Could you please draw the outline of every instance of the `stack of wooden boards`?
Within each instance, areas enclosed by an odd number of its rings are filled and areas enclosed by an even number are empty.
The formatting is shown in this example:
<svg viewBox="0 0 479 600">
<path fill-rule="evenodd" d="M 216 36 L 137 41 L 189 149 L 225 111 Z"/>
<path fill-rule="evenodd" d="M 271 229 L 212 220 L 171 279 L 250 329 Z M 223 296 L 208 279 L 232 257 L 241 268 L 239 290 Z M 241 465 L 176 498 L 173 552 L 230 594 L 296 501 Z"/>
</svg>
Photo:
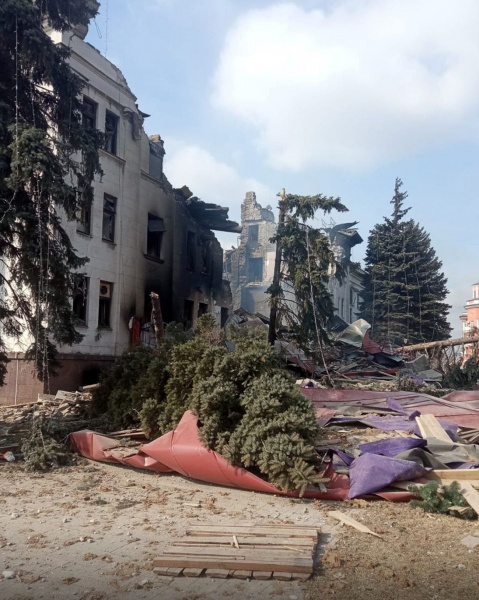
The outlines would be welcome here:
<svg viewBox="0 0 479 600">
<path fill-rule="evenodd" d="M 204 575 L 215 578 L 262 579 L 277 579 L 281 580 L 308 579 L 313 573 L 319 530 L 313 526 L 279 525 L 250 526 L 244 525 L 229 526 L 225 525 L 191 526 L 187 529 L 185 537 L 173 543 L 171 547 L 154 561 L 155 572 L 160 575 L 197 577 Z"/>
</svg>

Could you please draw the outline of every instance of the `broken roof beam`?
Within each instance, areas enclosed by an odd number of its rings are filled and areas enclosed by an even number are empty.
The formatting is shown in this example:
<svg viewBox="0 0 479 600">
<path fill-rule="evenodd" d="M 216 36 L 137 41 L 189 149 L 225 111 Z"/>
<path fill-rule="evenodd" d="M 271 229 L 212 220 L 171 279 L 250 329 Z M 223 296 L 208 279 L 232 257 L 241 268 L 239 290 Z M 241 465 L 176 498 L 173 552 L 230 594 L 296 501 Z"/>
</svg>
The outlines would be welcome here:
<svg viewBox="0 0 479 600">
<path fill-rule="evenodd" d="M 212 203 L 207 203 L 194 196 L 186 199 L 185 203 L 193 218 L 206 228 L 217 231 L 240 233 L 242 228 L 237 222 L 228 220 L 228 216 L 229 208 Z"/>
</svg>

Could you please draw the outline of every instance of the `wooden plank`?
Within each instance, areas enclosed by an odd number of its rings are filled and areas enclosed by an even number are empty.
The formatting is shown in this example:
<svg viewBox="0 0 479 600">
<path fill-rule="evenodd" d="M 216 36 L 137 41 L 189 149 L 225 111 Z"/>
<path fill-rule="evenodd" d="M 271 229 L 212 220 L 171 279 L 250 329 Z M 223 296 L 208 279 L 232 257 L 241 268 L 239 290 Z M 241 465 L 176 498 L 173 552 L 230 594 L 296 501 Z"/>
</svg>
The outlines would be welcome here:
<svg viewBox="0 0 479 600">
<path fill-rule="evenodd" d="M 167 576 L 169 568 L 167 567 L 154 567 L 153 571 L 156 575 L 163 576 Z"/>
<path fill-rule="evenodd" d="M 336 519 L 341 522 L 354 528 L 361 532 L 369 534 L 382 539 L 380 535 L 372 531 L 366 526 L 347 515 L 339 511 L 328 511 L 328 515 Z"/>
<path fill-rule="evenodd" d="M 171 576 L 175 577 L 178 576 L 182 573 L 183 569 L 182 568 L 172 567 L 154 567 L 153 572 L 158 575 L 163 576 Z"/>
<path fill-rule="evenodd" d="M 224 570 L 237 570 L 238 564 L 237 560 L 233 557 L 218 557 L 214 558 L 201 556 L 171 556 L 163 555 L 153 561 L 153 567 L 202 568 L 206 569 L 213 568 Z M 309 560 L 290 558 L 285 557 L 283 561 L 264 557 L 263 560 L 256 558 L 250 558 L 241 562 L 242 570 L 255 570 L 276 572 L 301 573 L 312 573 L 313 569 L 313 561 Z"/>
<path fill-rule="evenodd" d="M 312 550 L 306 553 L 302 552 L 286 547 L 256 551 L 253 549 L 238 550 L 232 547 L 204 549 L 206 548 L 177 547 L 169 548 L 163 552 L 163 556 L 194 556 L 216 558 L 230 557 L 242 562 L 247 559 L 259 557 L 260 559 L 264 556 L 273 559 L 283 560 L 289 557 L 307 560 L 311 559 L 313 554 Z"/>
<path fill-rule="evenodd" d="M 292 573 L 292 576 L 293 580 L 304 581 L 305 581 L 311 578 L 312 574 L 298 573 Z"/>
<path fill-rule="evenodd" d="M 242 550 L 255 551 L 265 551 L 293 553 L 306 556 L 312 554 L 316 548 L 316 544 L 310 544 L 307 546 L 300 546 L 296 545 L 292 546 L 259 544 L 251 545 L 242 544 L 240 548 L 234 550 L 237 552 Z M 177 549 L 184 549 L 183 553 L 194 554 L 215 554 L 225 549 L 235 548 L 229 544 L 206 544 L 204 543 L 198 544 L 186 542 L 174 542 L 170 547 Z M 178 552 L 168 550 L 167 553 L 179 554 Z"/>
<path fill-rule="evenodd" d="M 211 568 L 213 569 L 207 569 L 206 572 L 206 576 L 216 579 L 225 579 L 234 571 L 218 569 Z"/>
<path fill-rule="evenodd" d="M 273 573 L 270 571 L 253 571 L 252 574 L 253 574 L 253 578 L 259 580 L 267 580 L 271 579 Z"/>
<path fill-rule="evenodd" d="M 413 485 L 418 487 L 422 487 L 425 484 L 421 482 L 421 483 L 414 481 L 397 481 L 390 484 L 389 483 L 390 487 L 394 487 L 395 488 L 404 490 L 409 491 L 409 487 Z"/>
<path fill-rule="evenodd" d="M 191 525 L 188 527 L 188 531 L 201 531 L 199 530 L 218 531 L 227 534 L 234 531 L 250 530 L 248 531 L 267 530 L 274 533 L 278 528 L 291 531 L 310 531 L 315 532 L 319 531 L 319 527 L 308 525 L 300 525 L 279 523 L 275 524 L 245 525 L 216 525 L 212 524 L 208 525 Z"/>
<path fill-rule="evenodd" d="M 240 579 L 244 580 L 253 578 L 252 577 L 252 571 L 244 570 L 236 570 L 232 572 L 231 576 L 236 579 Z"/>
<path fill-rule="evenodd" d="M 461 492 L 464 497 L 469 505 L 473 508 L 479 516 L 479 492 L 474 489 L 470 482 L 466 481 L 459 481 L 461 488 Z"/>
<path fill-rule="evenodd" d="M 431 414 L 424 414 L 415 418 L 423 438 L 428 439 L 433 438 L 444 442 L 450 444 L 453 442 L 445 430 L 441 425 L 435 416 Z"/>
<path fill-rule="evenodd" d="M 425 477 L 429 479 L 437 479 L 452 481 L 479 480 L 479 469 L 446 469 L 441 470 L 437 469 L 429 472 Z"/>
<path fill-rule="evenodd" d="M 183 570 L 183 575 L 187 577 L 200 577 L 204 570 L 203 568 L 186 568 L 184 569 Z"/>
<path fill-rule="evenodd" d="M 316 539 L 319 532 L 319 528 L 298 528 L 294 526 L 290 528 L 286 528 L 283 526 L 260 527 L 242 526 L 233 526 L 229 527 L 215 526 L 203 527 L 205 526 L 190 526 L 186 532 L 186 536 L 208 536 L 212 535 L 216 536 L 229 537 L 231 538 L 234 533 L 238 538 L 242 535 L 259 536 L 288 537 L 312 539 Z"/>
<path fill-rule="evenodd" d="M 237 534 L 236 536 L 238 544 L 245 547 L 256 546 L 296 546 L 300 548 L 310 548 L 313 544 L 317 542 L 317 535 L 314 539 L 308 538 L 295 538 L 268 536 L 245 535 Z M 172 542 L 172 546 L 187 545 L 196 545 L 200 546 L 202 544 L 206 546 L 218 545 L 225 546 L 233 546 L 233 539 L 227 536 L 218 536 L 189 536 L 180 540 Z"/>
<path fill-rule="evenodd" d="M 291 581 L 292 577 L 292 573 L 284 572 L 274 572 L 273 575 L 273 579 L 283 581 Z"/>
</svg>

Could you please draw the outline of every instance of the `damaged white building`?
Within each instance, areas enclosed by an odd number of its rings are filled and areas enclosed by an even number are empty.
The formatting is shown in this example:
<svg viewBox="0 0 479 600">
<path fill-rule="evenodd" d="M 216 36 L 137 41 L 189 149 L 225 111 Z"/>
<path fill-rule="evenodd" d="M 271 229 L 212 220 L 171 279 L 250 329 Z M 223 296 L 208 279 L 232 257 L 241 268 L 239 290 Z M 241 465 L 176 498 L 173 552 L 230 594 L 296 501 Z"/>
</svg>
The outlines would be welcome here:
<svg viewBox="0 0 479 600">
<path fill-rule="evenodd" d="M 36 399 L 38 392 L 55 393 L 56 389 L 75 390 L 78 386 L 96 382 L 100 371 L 132 344 L 140 341 L 144 324 L 150 320 L 150 292 L 159 293 L 164 320 L 182 322 L 187 328 L 192 326 L 198 316 L 208 312 L 214 314 L 219 322 L 226 320 L 232 302 L 228 284 L 223 281 L 223 251 L 212 230 L 240 232 L 238 224 L 227 220 L 228 209 L 196 199 L 188 188 L 174 189 L 163 172 L 164 145 L 160 135 L 147 136 L 142 124 L 148 115 L 139 110 L 137 101 L 120 70 L 83 39 L 88 31 L 84 28 L 69 32 L 47 31 L 56 44 L 65 44 L 71 51 L 70 65 L 85 81 L 83 92 L 83 126 L 101 130 L 105 136 L 105 145 L 100 154 L 103 175 L 94 181 L 94 202 L 78 215 L 77 222 L 65 222 L 64 226 L 78 254 L 89 258 L 80 276 L 73 306 L 83 341 L 76 346 L 60 348 L 61 369 L 56 377 L 50 379 L 47 387 L 36 379 L 33 365 L 24 359 L 30 340 L 9 340 L 10 360 L 5 386 L 0 389 L 0 403 L 19 403 Z"/>
</svg>

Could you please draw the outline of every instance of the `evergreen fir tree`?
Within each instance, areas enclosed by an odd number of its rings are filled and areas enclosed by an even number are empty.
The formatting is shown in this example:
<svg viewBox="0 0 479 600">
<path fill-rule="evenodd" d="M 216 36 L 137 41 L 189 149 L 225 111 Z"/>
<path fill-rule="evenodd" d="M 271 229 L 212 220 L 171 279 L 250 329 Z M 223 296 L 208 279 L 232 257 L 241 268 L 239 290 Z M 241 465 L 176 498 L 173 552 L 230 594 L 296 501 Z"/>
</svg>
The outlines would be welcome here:
<svg viewBox="0 0 479 600">
<path fill-rule="evenodd" d="M 101 133 L 83 128 L 81 92 L 84 84 L 68 65 L 69 50 L 63 45 L 55 45 L 43 28 L 48 25 L 59 31 L 71 30 L 75 25 L 86 25 L 96 13 L 96 3 L 89 0 L 1 0 L 0 7 L 0 255 L 0 323 L 3 335 L 0 339 L 0 385 L 5 371 L 6 352 L 4 335 L 18 337 L 27 332 L 34 339 L 28 355 L 37 361 L 39 378 L 46 376 L 48 361 L 54 358 L 56 344 L 72 344 L 82 339 L 76 330 L 71 305 L 74 282 L 73 272 L 81 267 L 87 260 L 77 256 L 61 224 L 62 215 L 74 220 L 79 208 L 92 201 L 92 181 L 95 173 L 100 171 L 97 148 L 101 142 Z"/>
<path fill-rule="evenodd" d="M 441 270 L 442 264 L 432 246 L 429 234 L 412 219 L 404 219 L 411 208 L 403 208 L 407 193 L 401 191 L 402 181 L 398 178 L 395 183 L 395 192 L 391 202 L 393 209 L 391 216 L 375 226 L 369 235 L 365 261 L 364 289 L 362 293 L 361 316 L 371 324 L 371 336 L 377 341 L 393 346 L 439 340 L 448 338 L 451 330 L 447 318 L 450 306 L 444 302 L 448 292 L 446 287 L 447 281 Z"/>
<path fill-rule="evenodd" d="M 336 261 L 330 245 L 328 236 L 320 229 L 309 226 L 306 221 L 313 218 L 318 210 L 326 214 L 334 210 L 345 213 L 348 209 L 341 203 L 339 198 L 327 197 L 320 194 L 315 196 L 302 196 L 287 194 L 284 200 L 285 222 L 278 226 L 277 234 L 271 241 L 280 244 L 282 265 L 279 286 L 271 285 L 267 291 L 271 296 L 271 303 L 277 303 L 279 322 L 288 327 L 291 335 L 300 348 L 310 355 L 315 356 L 322 344 L 328 341 L 328 323 L 334 315 L 334 305 L 327 286 L 333 271 L 336 277 L 341 277 L 341 267 Z"/>
</svg>

